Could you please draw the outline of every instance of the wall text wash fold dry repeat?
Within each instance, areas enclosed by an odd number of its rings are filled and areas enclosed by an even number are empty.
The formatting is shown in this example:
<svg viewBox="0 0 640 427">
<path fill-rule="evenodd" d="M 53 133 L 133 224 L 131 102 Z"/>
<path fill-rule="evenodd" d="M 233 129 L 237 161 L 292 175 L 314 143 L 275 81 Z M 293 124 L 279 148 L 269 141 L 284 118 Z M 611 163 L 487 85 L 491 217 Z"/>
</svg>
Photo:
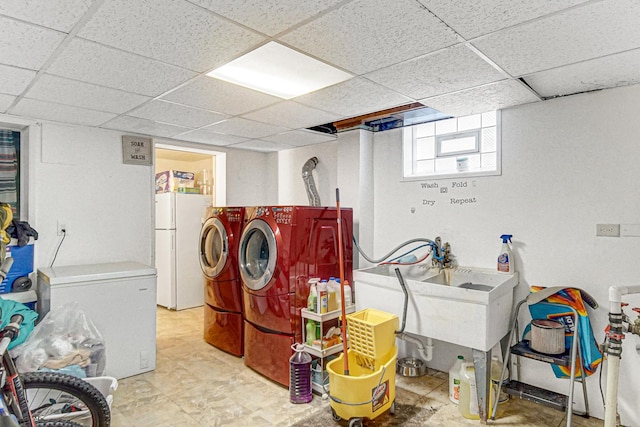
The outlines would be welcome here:
<svg viewBox="0 0 640 427">
<path fill-rule="evenodd" d="M 439 189 L 439 194 L 444 194 L 449 193 L 449 189 L 453 190 L 470 188 L 468 181 L 452 181 L 450 186 L 442 186 L 435 182 L 429 183 L 421 183 L 421 188 L 426 190 Z M 422 206 L 434 207 L 437 202 L 446 203 L 453 205 L 464 205 L 477 203 L 476 197 L 465 197 L 463 198 L 449 197 L 446 199 L 441 200 L 427 199 L 422 199 Z M 473 181 L 471 187 L 475 187 L 475 181 Z"/>
</svg>

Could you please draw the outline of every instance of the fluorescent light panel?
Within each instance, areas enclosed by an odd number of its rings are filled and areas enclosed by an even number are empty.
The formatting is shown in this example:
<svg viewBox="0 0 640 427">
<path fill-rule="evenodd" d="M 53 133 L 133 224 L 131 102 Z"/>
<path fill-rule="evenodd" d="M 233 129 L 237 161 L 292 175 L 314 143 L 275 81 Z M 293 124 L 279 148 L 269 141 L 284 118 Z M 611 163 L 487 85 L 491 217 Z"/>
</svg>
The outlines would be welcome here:
<svg viewBox="0 0 640 427">
<path fill-rule="evenodd" d="M 351 74 L 342 71 L 275 42 L 270 42 L 257 49 L 208 73 L 209 76 L 285 99 L 289 99 L 353 78 Z"/>
</svg>

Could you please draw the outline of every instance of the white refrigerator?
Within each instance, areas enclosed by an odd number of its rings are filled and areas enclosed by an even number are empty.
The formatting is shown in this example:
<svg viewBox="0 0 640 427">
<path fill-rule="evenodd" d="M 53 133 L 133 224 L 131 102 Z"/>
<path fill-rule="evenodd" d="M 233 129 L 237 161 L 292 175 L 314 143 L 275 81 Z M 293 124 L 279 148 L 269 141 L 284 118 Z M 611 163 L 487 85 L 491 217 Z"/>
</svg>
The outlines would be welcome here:
<svg viewBox="0 0 640 427">
<path fill-rule="evenodd" d="M 211 205 L 211 195 L 172 193 L 161 193 L 156 195 L 156 258 L 157 280 L 157 304 L 171 309 L 180 310 L 204 305 L 204 288 L 201 269 L 199 262 L 199 235 L 207 207 Z"/>
</svg>

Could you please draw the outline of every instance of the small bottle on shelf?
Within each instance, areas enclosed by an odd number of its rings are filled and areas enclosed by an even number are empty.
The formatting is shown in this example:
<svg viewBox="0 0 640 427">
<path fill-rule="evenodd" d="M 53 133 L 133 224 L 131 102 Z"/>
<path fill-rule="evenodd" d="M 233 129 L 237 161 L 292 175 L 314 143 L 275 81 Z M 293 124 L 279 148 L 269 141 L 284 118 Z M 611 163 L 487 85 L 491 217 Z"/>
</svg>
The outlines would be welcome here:
<svg viewBox="0 0 640 427">
<path fill-rule="evenodd" d="M 318 295 L 318 313 L 322 314 L 327 313 L 328 309 L 328 287 L 327 280 L 323 279 L 318 285 L 317 289 Z"/>
<path fill-rule="evenodd" d="M 344 300 L 345 307 L 347 307 L 351 306 L 353 302 L 352 295 L 352 289 L 347 280 L 345 280 L 344 285 L 344 296 L 345 302 Z"/>
<path fill-rule="evenodd" d="M 313 341 L 316 340 L 316 325 L 314 321 L 310 319 L 307 320 L 306 329 L 306 344 L 310 346 L 314 345 L 313 344 Z"/>
<path fill-rule="evenodd" d="M 327 285 L 328 291 L 328 302 L 327 307 L 328 305 L 327 311 L 329 312 L 337 310 L 339 308 L 337 303 L 338 299 L 337 295 L 339 292 L 339 286 L 334 277 L 330 277 Z"/>
<path fill-rule="evenodd" d="M 308 310 L 313 312 L 317 312 L 317 302 L 318 298 L 317 297 L 318 295 L 316 287 L 316 283 L 312 282 L 309 289 L 309 294 L 307 302 L 307 308 Z"/>
</svg>

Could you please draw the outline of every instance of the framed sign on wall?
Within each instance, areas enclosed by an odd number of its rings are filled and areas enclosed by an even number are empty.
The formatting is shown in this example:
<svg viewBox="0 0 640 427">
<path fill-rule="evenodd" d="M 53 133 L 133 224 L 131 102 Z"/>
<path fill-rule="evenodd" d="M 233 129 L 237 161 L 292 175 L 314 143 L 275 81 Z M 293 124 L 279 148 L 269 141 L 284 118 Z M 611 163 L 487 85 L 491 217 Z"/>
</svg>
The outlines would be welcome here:
<svg viewBox="0 0 640 427">
<path fill-rule="evenodd" d="M 126 135 L 122 135 L 123 159 L 123 163 L 127 164 L 144 165 L 152 166 L 152 138 Z"/>
</svg>

